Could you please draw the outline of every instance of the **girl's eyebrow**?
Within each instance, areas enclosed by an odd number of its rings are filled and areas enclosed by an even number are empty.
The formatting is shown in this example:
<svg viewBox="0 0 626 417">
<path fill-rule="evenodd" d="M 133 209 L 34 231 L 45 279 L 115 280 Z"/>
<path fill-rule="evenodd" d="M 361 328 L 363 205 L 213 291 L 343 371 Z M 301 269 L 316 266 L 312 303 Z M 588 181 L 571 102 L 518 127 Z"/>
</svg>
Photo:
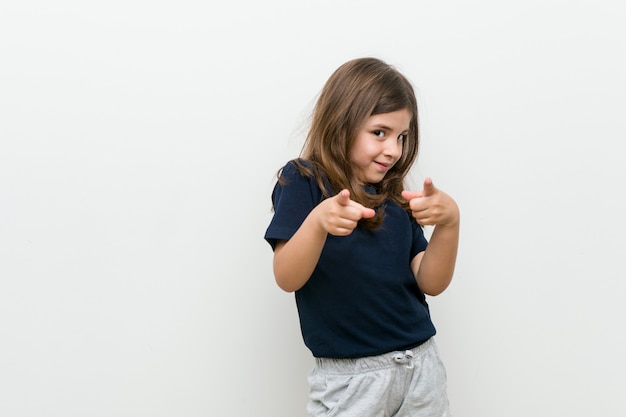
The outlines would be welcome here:
<svg viewBox="0 0 626 417">
<path fill-rule="evenodd" d="M 384 129 L 382 130 L 392 131 L 393 129 L 383 124 L 375 124 L 371 126 L 373 127 L 372 128 Z M 409 128 L 406 128 L 405 130 L 400 133 L 407 133 L 409 130 Z"/>
</svg>

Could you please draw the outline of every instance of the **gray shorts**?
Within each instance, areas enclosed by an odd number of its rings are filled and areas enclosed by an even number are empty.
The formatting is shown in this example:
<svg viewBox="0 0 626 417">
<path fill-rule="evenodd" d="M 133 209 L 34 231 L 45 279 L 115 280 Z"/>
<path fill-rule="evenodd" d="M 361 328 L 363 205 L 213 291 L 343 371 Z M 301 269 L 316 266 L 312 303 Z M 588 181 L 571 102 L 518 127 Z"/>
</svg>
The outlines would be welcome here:
<svg viewBox="0 0 626 417">
<path fill-rule="evenodd" d="M 307 408 L 309 417 L 450 417 L 447 393 L 446 372 L 433 338 L 412 350 L 392 352 L 378 356 L 350 359 L 335 359 L 317 358 L 315 367 L 309 374 L 310 393 Z"/>
</svg>

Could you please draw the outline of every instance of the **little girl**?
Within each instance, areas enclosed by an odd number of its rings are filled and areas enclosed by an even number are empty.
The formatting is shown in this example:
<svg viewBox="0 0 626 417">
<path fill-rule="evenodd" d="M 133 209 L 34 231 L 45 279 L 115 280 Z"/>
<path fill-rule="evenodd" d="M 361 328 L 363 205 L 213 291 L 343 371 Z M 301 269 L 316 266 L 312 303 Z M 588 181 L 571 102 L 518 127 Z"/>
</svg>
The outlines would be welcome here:
<svg viewBox="0 0 626 417">
<path fill-rule="evenodd" d="M 335 71 L 324 86 L 315 107 L 311 126 L 300 158 L 289 162 L 282 169 L 272 195 L 274 215 L 264 237 L 274 249 L 273 270 L 278 287 L 295 295 L 304 342 L 316 359 L 316 365 L 309 375 L 310 396 L 307 408 L 309 416 L 360 417 L 449 416 L 445 371 L 433 339 L 435 331 L 424 295 L 438 295 L 446 289 L 453 277 L 459 237 L 459 210 L 454 200 L 439 189 L 427 177 L 422 191 L 404 191 L 404 181 L 418 154 L 418 109 L 412 85 L 396 69 L 377 59 L 363 58 L 347 62 Z M 435 225 L 429 242 L 424 238 L 423 225 Z"/>
</svg>

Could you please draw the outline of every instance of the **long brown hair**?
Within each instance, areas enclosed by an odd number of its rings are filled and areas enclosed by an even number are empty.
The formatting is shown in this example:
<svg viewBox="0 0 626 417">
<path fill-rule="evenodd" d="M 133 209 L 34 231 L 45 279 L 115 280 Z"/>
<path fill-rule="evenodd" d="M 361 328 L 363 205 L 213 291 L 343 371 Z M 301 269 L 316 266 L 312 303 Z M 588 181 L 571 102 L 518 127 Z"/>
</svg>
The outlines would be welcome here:
<svg viewBox="0 0 626 417">
<path fill-rule="evenodd" d="M 300 156 L 310 164 L 296 162 L 303 175 L 315 177 L 325 196 L 330 197 L 343 189 L 348 189 L 353 200 L 368 207 L 377 209 L 377 214 L 373 219 L 363 219 L 362 223 L 371 228 L 378 226 L 382 221 L 384 211 L 378 209 L 386 199 L 391 199 L 408 210 L 408 204 L 401 196 L 405 178 L 417 157 L 419 141 L 417 102 L 412 85 L 401 73 L 391 66 L 376 58 L 360 58 L 346 62 L 333 73 L 323 87 L 314 109 L 311 126 Z M 376 189 L 376 194 L 367 192 L 358 181 L 350 160 L 349 153 L 357 134 L 367 119 L 373 115 L 392 112 L 407 109 L 412 115 L 407 139 L 403 143 L 402 155 L 398 161 L 387 173 L 380 183 L 371 185 Z M 326 189 L 325 184 L 330 184 L 331 190 Z"/>
</svg>

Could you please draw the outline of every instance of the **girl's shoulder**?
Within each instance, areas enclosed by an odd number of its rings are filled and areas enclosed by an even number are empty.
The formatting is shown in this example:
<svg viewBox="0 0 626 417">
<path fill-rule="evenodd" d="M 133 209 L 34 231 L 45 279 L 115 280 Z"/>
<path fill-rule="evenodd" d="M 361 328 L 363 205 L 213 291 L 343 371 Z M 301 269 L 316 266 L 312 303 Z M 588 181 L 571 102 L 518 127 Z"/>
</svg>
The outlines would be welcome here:
<svg viewBox="0 0 626 417">
<path fill-rule="evenodd" d="M 325 176 L 320 168 L 313 162 L 302 158 L 298 158 L 288 161 L 279 171 L 279 183 L 283 184 L 291 180 L 311 180 L 322 181 Z"/>
<path fill-rule="evenodd" d="M 282 186 L 286 186 L 294 184 L 298 184 L 302 186 L 306 185 L 317 193 L 319 193 L 326 195 L 328 193 L 324 191 L 330 189 L 327 178 L 322 169 L 316 164 L 308 159 L 298 158 L 289 161 L 280 169 L 278 179 L 278 185 Z"/>
<path fill-rule="evenodd" d="M 308 160 L 301 158 L 297 158 L 289 161 L 280 169 L 280 176 L 300 173 L 299 174 L 307 177 L 311 177 L 315 175 L 316 169 L 314 163 Z"/>
</svg>

